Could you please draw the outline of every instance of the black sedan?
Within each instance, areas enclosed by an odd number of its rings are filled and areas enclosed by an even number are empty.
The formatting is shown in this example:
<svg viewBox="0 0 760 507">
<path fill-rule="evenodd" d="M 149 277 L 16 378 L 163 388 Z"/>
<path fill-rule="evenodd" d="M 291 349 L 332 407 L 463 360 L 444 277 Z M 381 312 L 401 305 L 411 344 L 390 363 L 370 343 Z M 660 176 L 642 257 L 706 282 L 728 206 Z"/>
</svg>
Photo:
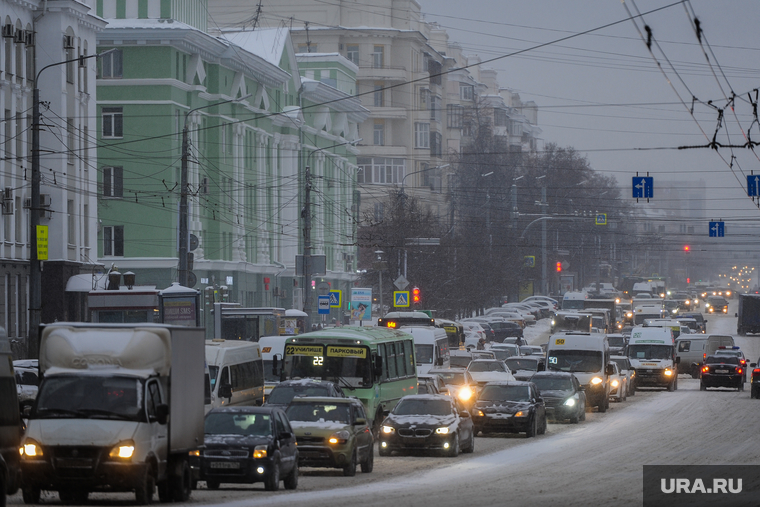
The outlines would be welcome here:
<svg viewBox="0 0 760 507">
<path fill-rule="evenodd" d="M 755 399 L 760 398 L 760 368 L 756 363 L 752 363 L 749 365 L 753 368 L 752 371 L 750 380 L 751 384 L 751 398 Z"/>
<path fill-rule="evenodd" d="M 544 400 L 540 397 L 538 389 L 534 383 L 528 382 L 512 381 L 514 382 L 491 382 L 485 385 L 479 394 L 472 411 L 472 417 L 476 433 L 481 432 L 485 434 L 491 432 L 525 432 L 528 438 L 545 433 L 547 428 L 547 421 Z"/>
<path fill-rule="evenodd" d="M 575 375 L 569 372 L 545 371 L 534 374 L 531 380 L 539 390 L 540 395 L 544 400 L 547 417 L 552 418 L 557 421 L 569 419 L 571 423 L 577 423 L 585 419 L 586 397 L 585 392 Z"/>
<path fill-rule="evenodd" d="M 455 457 L 461 451 L 467 453 L 473 452 L 475 443 L 472 418 L 453 398 L 441 395 L 409 395 L 401 399 L 382 424 L 379 436 L 379 452 L 381 456 L 389 456 L 392 451 L 429 450 L 442 451 L 446 456 Z"/>
<path fill-rule="evenodd" d="M 345 398 L 346 396 L 341 387 L 330 381 L 315 379 L 302 379 L 298 380 L 289 380 L 278 383 L 272 390 L 265 402 L 265 406 L 279 406 L 285 409 L 295 397 L 336 397 Z"/>
<path fill-rule="evenodd" d="M 734 356 L 721 356 L 711 355 L 706 358 L 700 374 L 700 390 L 706 390 L 707 387 L 727 387 L 736 388 L 740 391 L 744 391 L 744 370 L 738 358 Z"/>
<path fill-rule="evenodd" d="M 200 479 L 205 480 L 209 489 L 218 489 L 221 483 L 245 483 L 263 482 L 267 491 L 275 491 L 279 489 L 279 483 L 282 479 L 285 489 L 296 489 L 298 482 L 298 454 L 295 435 L 285 414 L 281 409 L 274 407 L 246 407 L 217 408 L 209 412 L 205 419 L 205 449 L 200 452 Z"/>
</svg>

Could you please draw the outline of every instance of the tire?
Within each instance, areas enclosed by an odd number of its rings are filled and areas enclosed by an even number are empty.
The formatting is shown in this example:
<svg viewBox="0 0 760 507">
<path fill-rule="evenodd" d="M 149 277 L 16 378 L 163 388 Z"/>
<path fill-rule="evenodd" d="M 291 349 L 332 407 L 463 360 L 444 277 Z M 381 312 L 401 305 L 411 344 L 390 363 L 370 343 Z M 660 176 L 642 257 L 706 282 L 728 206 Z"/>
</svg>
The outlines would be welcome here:
<svg viewBox="0 0 760 507">
<path fill-rule="evenodd" d="M 745 384 L 741 383 L 738 388 L 738 391 L 743 392 L 744 390 L 744 385 Z"/>
<path fill-rule="evenodd" d="M 756 400 L 759 396 L 757 395 L 759 394 L 758 391 L 760 390 L 757 385 L 752 385 L 751 388 L 751 398 L 755 398 Z"/>
<path fill-rule="evenodd" d="M 539 428 L 537 433 L 540 435 L 544 435 L 546 433 L 547 427 L 547 421 L 545 417 L 544 418 L 540 428 Z"/>
<path fill-rule="evenodd" d="M 467 453 L 473 453 L 475 449 L 475 435 L 474 430 L 471 435 L 469 444 L 466 448 L 462 449 L 462 452 Z"/>
<path fill-rule="evenodd" d="M 167 503 L 172 501 L 170 482 L 168 478 L 167 479 L 157 484 L 157 488 L 159 500 L 162 503 Z"/>
<path fill-rule="evenodd" d="M 283 481 L 284 488 L 287 490 L 293 490 L 297 489 L 298 483 L 299 474 L 299 470 L 297 462 L 296 462 L 293 469 Z"/>
<path fill-rule="evenodd" d="M 598 412 L 602 413 L 605 413 L 609 407 L 609 398 L 605 398 L 598 406 L 597 404 Z"/>
<path fill-rule="evenodd" d="M 700 382 L 700 391 L 706 391 L 706 387 L 704 383 L 702 382 Z"/>
<path fill-rule="evenodd" d="M 370 473 L 373 471 L 374 463 L 374 443 L 371 443 L 367 459 L 361 463 L 361 473 Z"/>
<path fill-rule="evenodd" d="M 206 482 L 207 489 L 212 490 L 218 490 L 220 486 L 220 482 L 219 480 L 207 479 Z"/>
<path fill-rule="evenodd" d="M 628 392 L 628 396 L 635 396 L 636 391 L 634 382 L 631 382 L 631 384 L 629 384 Z"/>
<path fill-rule="evenodd" d="M 675 389 L 675 381 L 671 382 L 667 385 L 667 391 L 669 392 L 673 392 Z"/>
<path fill-rule="evenodd" d="M 135 499 L 137 505 L 147 505 L 152 503 L 155 487 L 155 480 L 150 467 L 148 466 L 145 470 L 139 484 L 135 488 Z"/>
<path fill-rule="evenodd" d="M 447 454 L 448 456 L 453 458 L 458 456 L 460 452 L 459 435 L 454 433 L 453 438 L 453 444 L 450 448 Z"/>
<path fill-rule="evenodd" d="M 266 491 L 279 491 L 280 475 L 280 462 L 278 458 L 273 461 L 273 467 L 271 471 L 267 476 L 264 482 Z"/>
<path fill-rule="evenodd" d="M 41 489 L 37 487 L 24 487 L 22 490 L 22 494 L 23 500 L 25 504 L 39 504 L 40 500 L 41 493 Z"/>
<path fill-rule="evenodd" d="M 0 476 L 0 507 L 6 507 L 7 501 L 7 497 L 6 492 L 7 486 L 5 481 L 1 473 Z"/>
<path fill-rule="evenodd" d="M 537 432 L 537 424 L 535 416 L 536 415 L 532 416 L 532 417 L 528 427 L 526 431 L 526 438 L 531 438 L 535 436 Z"/>
<path fill-rule="evenodd" d="M 171 477 L 169 480 L 171 491 L 171 495 L 174 502 L 186 502 L 190 497 L 192 490 L 192 475 L 188 461 L 183 461 L 181 467 L 181 471 L 179 476 Z"/>
<path fill-rule="evenodd" d="M 572 416 L 571 416 L 569 420 L 571 424 L 576 424 L 578 423 L 580 419 L 580 415 L 576 412 L 577 413 Z"/>
<path fill-rule="evenodd" d="M 346 476 L 351 477 L 355 476 L 356 472 L 357 464 L 357 453 L 355 447 L 354 449 L 349 464 L 343 467 L 343 475 Z"/>
<path fill-rule="evenodd" d="M 580 421 L 585 421 L 586 419 L 586 413 L 585 408 L 584 408 L 581 413 L 580 417 Z"/>
</svg>

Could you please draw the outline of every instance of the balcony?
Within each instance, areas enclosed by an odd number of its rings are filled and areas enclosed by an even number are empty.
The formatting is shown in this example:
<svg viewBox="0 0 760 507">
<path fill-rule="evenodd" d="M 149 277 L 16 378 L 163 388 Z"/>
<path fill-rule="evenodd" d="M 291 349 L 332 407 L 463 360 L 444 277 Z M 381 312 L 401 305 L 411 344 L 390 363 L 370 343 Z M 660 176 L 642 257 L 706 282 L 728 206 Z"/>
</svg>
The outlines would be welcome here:
<svg viewBox="0 0 760 507">
<path fill-rule="evenodd" d="M 365 106 L 370 112 L 370 117 L 377 119 L 386 119 L 407 120 L 407 112 L 406 108 L 400 107 L 383 107 Z"/>
<path fill-rule="evenodd" d="M 364 66 L 359 69 L 357 76 L 357 80 L 384 80 L 392 82 L 403 82 L 407 81 L 407 72 L 405 67 L 398 67 L 388 66 L 378 67 Z"/>
</svg>

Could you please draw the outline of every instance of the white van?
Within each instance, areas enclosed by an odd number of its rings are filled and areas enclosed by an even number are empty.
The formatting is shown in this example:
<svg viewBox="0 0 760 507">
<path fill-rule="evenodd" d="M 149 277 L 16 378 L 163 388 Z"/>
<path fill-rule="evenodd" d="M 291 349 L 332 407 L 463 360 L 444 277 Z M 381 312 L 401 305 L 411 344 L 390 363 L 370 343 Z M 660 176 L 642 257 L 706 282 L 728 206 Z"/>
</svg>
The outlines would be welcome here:
<svg viewBox="0 0 760 507">
<path fill-rule="evenodd" d="M 583 310 L 587 296 L 586 292 L 567 292 L 563 295 L 562 306 L 562 310 L 570 310 L 574 309 L 579 310 Z"/>
<path fill-rule="evenodd" d="M 274 386 L 280 382 L 280 374 L 283 362 L 285 342 L 291 335 L 284 335 L 282 336 L 276 335 L 274 336 L 265 336 L 260 338 L 258 342 L 260 348 L 263 361 L 264 387 L 264 400 L 268 397 Z"/>
<path fill-rule="evenodd" d="M 663 315 L 662 310 L 662 306 L 659 304 L 648 304 L 636 306 L 635 305 L 633 318 L 634 326 L 642 326 L 646 320 L 656 320 L 661 319 Z"/>
<path fill-rule="evenodd" d="M 700 373 L 700 369 L 707 355 L 713 354 L 720 346 L 733 347 L 734 343 L 733 337 L 728 335 L 681 334 L 676 340 L 676 354 L 680 361 L 678 368 L 678 373 L 690 373 L 694 379 L 699 378 Z"/>
<path fill-rule="evenodd" d="M 635 372 L 635 389 L 646 386 L 665 387 L 670 391 L 677 390 L 677 373 L 676 366 L 680 360 L 675 351 L 675 343 L 671 327 L 635 327 L 632 331 L 628 344 L 628 354 Z"/>
<path fill-rule="evenodd" d="M 210 374 L 212 398 L 210 408 L 233 405 L 262 405 L 264 396 L 263 362 L 259 343 L 240 340 L 206 339 L 205 354 Z"/>
<path fill-rule="evenodd" d="M 417 376 L 426 375 L 431 368 L 450 368 L 450 354 L 448 346 L 448 336 L 445 329 L 425 326 L 403 326 L 399 329 L 413 336 L 415 351 Z"/>
<path fill-rule="evenodd" d="M 587 406 L 596 406 L 600 412 L 604 412 L 609 408 L 610 384 L 610 379 L 613 369 L 610 365 L 610 354 L 607 335 L 599 333 L 558 333 L 551 336 L 548 343 L 546 355 L 546 371 L 561 371 L 573 373 L 581 384 L 585 387 Z"/>
</svg>

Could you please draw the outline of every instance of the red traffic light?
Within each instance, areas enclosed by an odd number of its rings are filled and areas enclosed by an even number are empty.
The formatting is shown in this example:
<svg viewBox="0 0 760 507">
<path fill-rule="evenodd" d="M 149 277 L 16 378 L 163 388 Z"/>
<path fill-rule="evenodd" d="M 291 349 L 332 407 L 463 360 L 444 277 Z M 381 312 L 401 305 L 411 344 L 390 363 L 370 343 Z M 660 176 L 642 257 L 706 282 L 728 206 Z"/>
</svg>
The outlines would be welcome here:
<svg viewBox="0 0 760 507">
<path fill-rule="evenodd" d="M 562 270 L 562 263 L 561 261 L 557 261 L 556 266 L 556 270 L 557 272 L 561 272 Z"/>
<path fill-rule="evenodd" d="M 412 302 L 415 304 L 420 304 L 421 302 L 421 292 L 419 288 L 415 287 L 412 290 Z"/>
<path fill-rule="evenodd" d="M 689 252 L 690 251 L 690 247 L 689 245 L 685 245 L 683 248 L 685 252 Z"/>
</svg>

